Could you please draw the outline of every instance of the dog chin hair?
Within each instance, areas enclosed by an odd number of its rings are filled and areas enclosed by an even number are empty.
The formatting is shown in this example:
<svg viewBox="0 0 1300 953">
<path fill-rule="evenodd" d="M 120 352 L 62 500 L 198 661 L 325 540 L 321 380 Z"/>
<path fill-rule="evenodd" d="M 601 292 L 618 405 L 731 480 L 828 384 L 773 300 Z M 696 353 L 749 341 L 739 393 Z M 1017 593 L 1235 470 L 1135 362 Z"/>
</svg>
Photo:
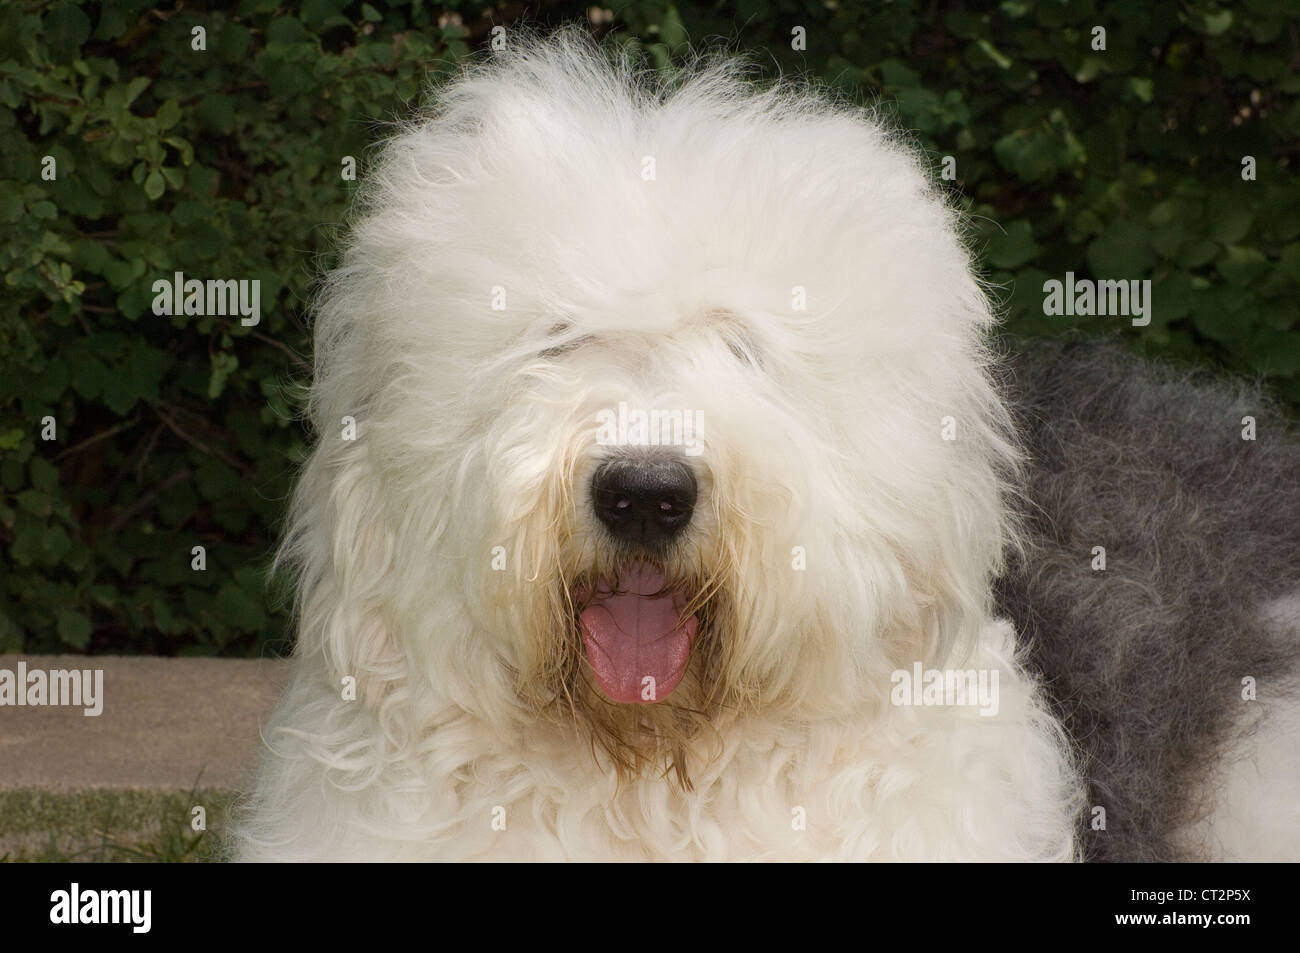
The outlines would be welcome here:
<svg viewBox="0 0 1300 953">
<path fill-rule="evenodd" d="M 546 599 L 536 616 L 540 624 L 523 638 L 537 648 L 534 665 L 520 670 L 516 690 L 534 706 L 538 718 L 548 718 L 562 731 L 578 725 L 596 761 L 614 771 L 622 782 L 649 775 L 669 780 L 686 790 L 691 790 L 690 761 L 709 761 L 716 756 L 721 741 L 713 727 L 724 710 L 737 715 L 755 696 L 731 670 L 738 633 L 745 631 L 726 583 L 732 571 L 717 550 L 707 552 L 698 537 L 650 549 L 607 538 L 580 562 L 562 569 L 553 585 L 539 579 L 539 594 Z M 649 685 L 635 701 L 614 701 L 598 687 L 583 641 L 581 618 L 597 591 L 625 588 L 628 572 L 649 566 L 662 580 L 657 594 L 667 597 L 680 593 L 675 624 L 679 628 L 694 619 L 694 635 L 684 673 L 671 691 L 660 695 Z M 596 538 L 607 535 L 593 528 Z"/>
</svg>

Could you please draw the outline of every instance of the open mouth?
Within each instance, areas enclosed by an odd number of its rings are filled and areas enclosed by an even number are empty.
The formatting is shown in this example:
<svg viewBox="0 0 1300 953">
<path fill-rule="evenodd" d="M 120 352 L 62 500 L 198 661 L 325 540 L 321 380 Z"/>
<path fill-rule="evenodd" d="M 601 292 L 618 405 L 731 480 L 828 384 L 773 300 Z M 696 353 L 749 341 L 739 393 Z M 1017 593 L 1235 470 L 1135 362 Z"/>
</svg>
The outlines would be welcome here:
<svg viewBox="0 0 1300 953">
<path fill-rule="evenodd" d="M 690 596 L 680 589 L 667 589 L 667 574 L 648 562 L 636 562 L 621 571 L 615 583 L 601 582 L 592 590 L 578 595 L 585 606 L 579 616 L 583 644 L 599 690 L 612 701 L 622 703 L 651 703 L 666 698 L 678 685 L 685 673 L 699 622 L 695 614 L 682 618 Z"/>
</svg>

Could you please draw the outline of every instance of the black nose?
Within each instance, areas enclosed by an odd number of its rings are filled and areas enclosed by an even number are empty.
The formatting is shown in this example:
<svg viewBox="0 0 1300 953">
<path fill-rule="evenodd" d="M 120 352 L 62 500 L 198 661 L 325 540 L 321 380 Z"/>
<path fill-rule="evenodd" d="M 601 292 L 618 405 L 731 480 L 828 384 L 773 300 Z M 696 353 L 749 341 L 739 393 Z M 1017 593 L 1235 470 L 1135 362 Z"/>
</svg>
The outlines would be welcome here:
<svg viewBox="0 0 1300 953">
<path fill-rule="evenodd" d="M 690 521 L 697 494 L 697 483 L 691 468 L 678 460 L 613 460 L 602 465 L 594 474 L 592 486 L 593 504 L 598 517 L 615 537 L 649 546 L 662 545 L 680 533 Z"/>
</svg>

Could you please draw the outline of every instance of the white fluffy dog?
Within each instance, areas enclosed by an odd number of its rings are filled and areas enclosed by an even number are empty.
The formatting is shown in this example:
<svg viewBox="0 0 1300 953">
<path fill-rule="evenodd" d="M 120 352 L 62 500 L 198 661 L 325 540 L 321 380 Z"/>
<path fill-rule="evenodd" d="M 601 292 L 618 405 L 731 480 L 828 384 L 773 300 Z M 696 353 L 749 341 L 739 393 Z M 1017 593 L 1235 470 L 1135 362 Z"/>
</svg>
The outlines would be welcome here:
<svg viewBox="0 0 1300 953">
<path fill-rule="evenodd" d="M 797 85 L 757 90 L 727 64 L 706 65 L 673 82 L 648 78 L 571 35 L 519 45 L 440 90 L 433 111 L 386 144 L 342 261 L 319 300 L 312 418 L 320 436 L 296 495 L 286 555 L 300 571 L 297 672 L 267 737 L 271 748 L 235 842 L 244 859 L 1075 859 L 1082 788 L 1069 748 L 1017 657 L 1013 630 L 991 613 L 990 582 L 1011 539 L 1004 494 L 1017 460 L 1004 410 L 989 381 L 984 336 L 992 320 L 957 221 L 913 154 L 867 115 Z M 954 687 L 989 687 L 976 702 Z"/>
</svg>

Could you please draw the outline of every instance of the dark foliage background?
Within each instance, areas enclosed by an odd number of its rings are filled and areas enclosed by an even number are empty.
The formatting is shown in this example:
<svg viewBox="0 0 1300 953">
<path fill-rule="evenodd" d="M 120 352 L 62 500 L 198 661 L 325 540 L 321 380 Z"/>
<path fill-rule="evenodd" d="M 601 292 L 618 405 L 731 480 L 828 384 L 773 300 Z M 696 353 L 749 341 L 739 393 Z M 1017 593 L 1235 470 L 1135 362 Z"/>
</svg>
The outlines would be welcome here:
<svg viewBox="0 0 1300 953">
<path fill-rule="evenodd" d="M 408 116 L 428 73 L 448 70 L 524 12 L 543 25 L 584 17 L 581 3 L 379 2 L 247 0 L 226 5 L 15 1 L 0 6 L 0 274 L 0 650 L 246 655 L 284 646 L 286 615 L 265 585 L 265 570 L 305 435 L 294 413 L 309 344 L 304 302 L 356 184 L 340 177 L 342 157 L 355 155 L 362 178 L 375 121 Z M 1011 0 L 977 10 L 946 0 L 703 3 L 631 0 L 596 28 L 667 66 L 691 43 L 720 37 L 755 55 L 767 72 L 809 72 L 863 101 L 882 100 L 936 160 L 951 155 L 991 281 L 1002 287 L 1009 330 L 1022 334 L 1123 329 L 1136 348 L 1264 377 L 1293 409 L 1300 400 L 1300 196 L 1296 175 L 1300 105 L 1300 5 L 1284 0 L 1118 2 Z M 1082 277 L 1151 278 L 1155 307 L 1150 327 L 1129 329 L 1127 319 L 1044 317 L 1041 284 L 1070 270 Z M 191 277 L 261 279 L 263 322 L 247 329 L 234 318 L 153 316 L 151 283 L 179 270 Z M 791 50 L 792 28 L 806 28 L 807 52 Z M 1242 157 L 1256 157 L 1257 180 L 1242 181 Z M 195 545 L 207 548 L 207 570 L 190 569 Z M 1092 50 L 1092 27 L 1106 27 L 1106 51 Z M 192 50 L 193 27 L 206 29 L 206 51 Z M 44 156 L 57 160 L 57 179 L 42 179 Z M 40 439 L 44 417 L 56 422 L 57 440 Z"/>
</svg>

